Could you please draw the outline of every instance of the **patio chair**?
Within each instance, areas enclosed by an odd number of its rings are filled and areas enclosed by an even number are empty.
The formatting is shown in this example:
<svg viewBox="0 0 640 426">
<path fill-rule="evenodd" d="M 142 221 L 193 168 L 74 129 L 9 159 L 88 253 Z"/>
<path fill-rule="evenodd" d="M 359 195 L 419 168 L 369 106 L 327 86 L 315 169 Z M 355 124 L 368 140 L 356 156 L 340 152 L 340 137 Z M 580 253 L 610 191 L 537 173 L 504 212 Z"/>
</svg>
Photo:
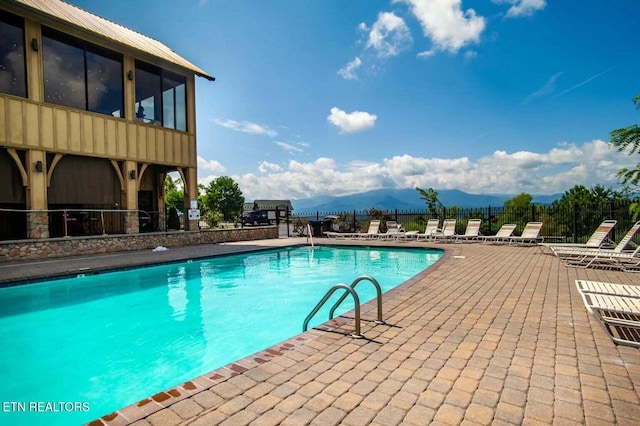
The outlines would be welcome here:
<svg viewBox="0 0 640 426">
<path fill-rule="evenodd" d="M 357 238 L 372 238 L 378 235 L 380 226 L 380 220 L 370 220 L 368 231 L 366 233 L 350 232 L 335 232 L 331 231 L 325 232 L 323 234 L 329 238 L 344 239 L 348 238 L 352 239 Z"/>
<path fill-rule="evenodd" d="M 442 229 L 439 229 L 432 233 L 432 238 L 436 241 L 446 241 L 455 237 L 456 219 L 446 219 L 443 221 L 443 225 Z"/>
<path fill-rule="evenodd" d="M 580 291 L 580 294 L 589 313 L 598 321 L 609 336 L 616 344 L 628 345 L 635 347 L 640 347 L 640 299 L 635 297 L 629 297 L 605 294 L 590 293 Z"/>
<path fill-rule="evenodd" d="M 376 238 L 379 233 L 381 221 L 379 220 L 371 220 L 369 224 L 368 232 L 364 233 L 353 233 L 351 234 L 351 238 L 363 238 L 367 239 Z"/>
<path fill-rule="evenodd" d="M 634 254 L 637 250 L 633 253 L 625 250 L 634 237 L 640 230 L 640 221 L 637 221 L 629 230 L 616 246 L 612 249 L 590 249 L 586 248 L 580 249 L 577 248 L 563 247 L 552 248 L 556 256 L 569 266 L 580 267 L 587 267 L 599 265 L 602 266 L 608 266 L 612 263 L 614 267 L 617 261 L 622 268 L 626 267 L 632 270 L 638 269 L 638 264 L 640 261 L 636 260 Z"/>
<path fill-rule="evenodd" d="M 438 231 L 439 227 L 439 219 L 428 219 L 425 229 L 424 233 L 416 233 L 410 236 L 416 238 L 418 241 L 422 238 L 426 239 L 431 240 L 434 233 Z"/>
<path fill-rule="evenodd" d="M 512 235 L 516 228 L 516 224 L 503 224 L 496 234 L 491 236 L 482 236 L 482 243 L 492 242 L 497 243 L 505 242 L 509 242 L 509 239 Z"/>
<path fill-rule="evenodd" d="M 401 224 L 400 224 L 395 221 L 387 221 L 386 224 L 387 230 L 385 233 L 381 233 L 377 234 L 377 239 L 403 239 L 406 237 L 406 233 L 403 228 Z"/>
<path fill-rule="evenodd" d="M 577 254 L 576 257 L 571 257 L 562 259 L 567 266 L 584 268 L 597 267 L 609 269 L 618 269 L 629 272 L 640 271 L 640 245 L 632 252 L 622 252 L 606 249 L 586 251 Z"/>
<path fill-rule="evenodd" d="M 583 293 L 606 294 L 611 295 L 640 298 L 640 286 L 595 281 L 583 280 L 576 280 L 575 282 L 579 292 Z"/>
<path fill-rule="evenodd" d="M 618 221 L 614 220 L 605 220 L 600 224 L 587 241 L 586 243 L 541 243 L 539 246 L 543 253 L 554 254 L 553 248 L 561 248 L 565 247 L 574 248 L 600 248 L 611 240 L 607 239 Z"/>
<path fill-rule="evenodd" d="M 543 223 L 541 222 L 528 222 L 525 226 L 524 230 L 520 236 L 513 236 L 509 237 L 508 244 L 513 244 L 511 243 L 520 244 L 534 244 L 543 242 L 543 237 L 540 237 L 541 227 L 542 229 Z"/>
<path fill-rule="evenodd" d="M 469 241 L 478 240 L 480 236 L 481 219 L 469 219 L 466 226 L 465 233 L 461 235 L 455 235 L 454 242 Z"/>
</svg>

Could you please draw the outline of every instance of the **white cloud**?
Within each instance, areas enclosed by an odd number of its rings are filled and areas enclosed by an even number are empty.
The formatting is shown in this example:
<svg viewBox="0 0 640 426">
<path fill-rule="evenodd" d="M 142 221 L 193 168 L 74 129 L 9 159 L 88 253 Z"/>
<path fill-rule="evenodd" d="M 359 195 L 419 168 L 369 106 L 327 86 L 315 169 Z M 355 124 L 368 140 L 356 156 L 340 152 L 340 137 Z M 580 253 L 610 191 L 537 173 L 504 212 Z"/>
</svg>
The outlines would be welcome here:
<svg viewBox="0 0 640 426">
<path fill-rule="evenodd" d="M 381 58 L 385 58 L 398 55 L 400 52 L 409 48 L 412 42 L 410 31 L 403 19 L 390 12 L 380 12 L 378 18 L 371 28 L 367 42 L 366 47 L 372 48 L 377 52 L 377 56 Z M 365 28 L 362 23 L 360 28 Z"/>
<path fill-rule="evenodd" d="M 374 126 L 377 119 L 376 115 L 366 112 L 356 111 L 348 113 L 336 107 L 330 109 L 331 114 L 327 118 L 328 121 L 334 125 L 340 128 L 342 133 L 354 133 L 368 130 Z"/>
<path fill-rule="evenodd" d="M 485 18 L 477 15 L 473 9 L 461 10 L 461 0 L 394 0 L 394 2 L 408 3 L 412 12 L 421 24 L 424 33 L 432 42 L 436 50 L 456 53 L 462 48 L 472 43 L 478 43 L 486 25 Z"/>
<path fill-rule="evenodd" d="M 336 72 L 345 79 L 350 80 L 354 80 L 358 78 L 355 72 L 362 64 L 361 58 L 357 57 L 352 61 L 350 62 L 343 68 Z"/>
<path fill-rule="evenodd" d="M 564 143 L 544 153 L 525 151 L 512 152 L 498 151 L 475 160 L 466 157 L 454 158 L 429 158 L 400 155 L 377 162 L 354 162 L 344 165 L 330 158 L 320 158 L 311 162 L 302 162 L 291 160 L 285 168 L 271 167 L 269 163 L 261 163 L 259 175 L 251 173 L 231 177 L 238 183 L 246 198 L 298 199 L 321 195 L 343 195 L 383 188 L 399 188 L 432 187 L 436 189 L 457 189 L 472 193 L 517 194 L 523 192 L 534 194 L 546 194 L 561 193 L 579 184 L 589 187 L 599 184 L 613 187 L 617 186 L 616 172 L 622 167 L 631 167 L 635 165 L 632 157 L 609 148 L 607 141 L 595 140 L 579 145 Z M 201 178 L 200 183 L 209 183 L 213 178 Z"/>
<path fill-rule="evenodd" d="M 272 129 L 267 126 L 257 124 L 246 121 L 239 122 L 234 120 L 226 120 L 215 118 L 214 123 L 218 125 L 229 129 L 246 133 L 254 134 L 267 135 L 267 136 L 274 137 L 278 135 L 276 131 Z"/>
<path fill-rule="evenodd" d="M 507 12 L 506 17 L 511 17 L 515 18 L 525 16 L 530 16 L 537 12 L 537 11 L 542 10 L 546 7 L 546 0 L 493 0 L 494 3 L 499 4 L 510 4 L 511 6 Z"/>
<path fill-rule="evenodd" d="M 199 170 L 207 170 L 216 173 L 222 173 L 226 171 L 226 168 L 219 162 L 215 160 L 207 160 L 200 156 L 197 156 L 197 165 Z"/>
<path fill-rule="evenodd" d="M 292 144 L 286 142 L 280 141 L 273 142 L 284 150 L 288 152 L 303 152 L 303 149 L 300 148 Z"/>
<path fill-rule="evenodd" d="M 278 172 L 282 171 L 282 167 L 277 164 L 264 161 L 259 165 L 258 170 L 262 173 L 274 172 Z"/>
</svg>

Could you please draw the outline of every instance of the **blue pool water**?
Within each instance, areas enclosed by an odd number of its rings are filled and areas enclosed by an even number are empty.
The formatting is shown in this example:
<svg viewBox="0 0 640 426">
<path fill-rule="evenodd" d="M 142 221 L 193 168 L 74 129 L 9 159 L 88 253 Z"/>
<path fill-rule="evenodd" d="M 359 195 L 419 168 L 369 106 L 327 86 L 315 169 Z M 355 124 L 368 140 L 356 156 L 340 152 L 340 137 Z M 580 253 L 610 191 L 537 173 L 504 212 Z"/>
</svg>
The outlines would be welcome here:
<svg viewBox="0 0 640 426">
<path fill-rule="evenodd" d="M 442 252 L 435 250 L 364 248 L 298 247 L 149 267 L 4 288 L 0 288 L 0 424 L 80 424 L 97 418 L 285 340 L 301 332 L 304 319 L 332 285 L 341 282 L 349 284 L 359 275 L 368 274 L 377 279 L 386 291 L 422 271 L 440 258 Z M 373 286 L 364 283 L 357 288 L 362 303 L 375 297 Z M 328 308 L 319 312 L 309 326 L 314 327 L 328 319 Z M 354 308 L 349 297 L 337 314 Z"/>
</svg>

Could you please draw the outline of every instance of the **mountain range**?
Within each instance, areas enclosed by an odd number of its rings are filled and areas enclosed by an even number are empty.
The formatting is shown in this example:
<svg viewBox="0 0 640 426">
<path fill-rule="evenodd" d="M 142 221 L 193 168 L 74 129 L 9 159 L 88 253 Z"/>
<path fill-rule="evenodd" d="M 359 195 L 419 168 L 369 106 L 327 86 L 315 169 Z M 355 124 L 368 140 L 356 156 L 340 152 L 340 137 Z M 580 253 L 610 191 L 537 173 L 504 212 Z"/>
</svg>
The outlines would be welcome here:
<svg viewBox="0 0 640 426">
<path fill-rule="evenodd" d="M 296 200 L 292 200 L 294 211 L 298 214 L 304 212 L 334 212 L 355 210 L 359 211 L 374 208 L 381 210 L 421 210 L 426 208 L 425 201 L 420 199 L 420 194 L 414 189 L 382 189 L 343 196 L 320 196 Z M 458 190 L 436 190 L 439 199 L 445 207 L 455 206 L 459 208 L 502 207 L 505 201 L 513 198 L 515 194 L 506 195 L 486 194 L 471 194 Z M 532 195 L 534 204 L 549 204 L 560 198 L 562 194 L 552 195 Z"/>
</svg>

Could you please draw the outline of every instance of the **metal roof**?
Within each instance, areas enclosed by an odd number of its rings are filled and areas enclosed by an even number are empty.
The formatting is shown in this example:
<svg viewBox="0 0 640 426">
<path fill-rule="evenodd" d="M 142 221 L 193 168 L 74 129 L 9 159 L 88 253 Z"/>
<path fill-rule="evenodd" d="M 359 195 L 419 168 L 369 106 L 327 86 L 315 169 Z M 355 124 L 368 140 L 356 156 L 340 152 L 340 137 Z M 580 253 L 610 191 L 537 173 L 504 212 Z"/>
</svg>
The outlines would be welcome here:
<svg viewBox="0 0 640 426">
<path fill-rule="evenodd" d="M 107 38 L 118 43 L 132 48 L 173 64 L 177 65 L 211 81 L 215 80 L 215 78 L 182 57 L 162 43 L 130 29 L 61 0 L 14 0 L 14 4 L 23 5 L 27 8 L 47 15 L 55 19 L 65 22 L 82 30 L 91 32 L 103 38 Z"/>
<path fill-rule="evenodd" d="M 252 210 L 254 206 L 254 202 L 258 204 L 258 208 L 261 210 L 270 210 L 283 209 L 287 208 L 290 210 L 294 210 L 290 200 L 254 200 L 253 203 L 244 203 L 244 210 Z"/>
</svg>

